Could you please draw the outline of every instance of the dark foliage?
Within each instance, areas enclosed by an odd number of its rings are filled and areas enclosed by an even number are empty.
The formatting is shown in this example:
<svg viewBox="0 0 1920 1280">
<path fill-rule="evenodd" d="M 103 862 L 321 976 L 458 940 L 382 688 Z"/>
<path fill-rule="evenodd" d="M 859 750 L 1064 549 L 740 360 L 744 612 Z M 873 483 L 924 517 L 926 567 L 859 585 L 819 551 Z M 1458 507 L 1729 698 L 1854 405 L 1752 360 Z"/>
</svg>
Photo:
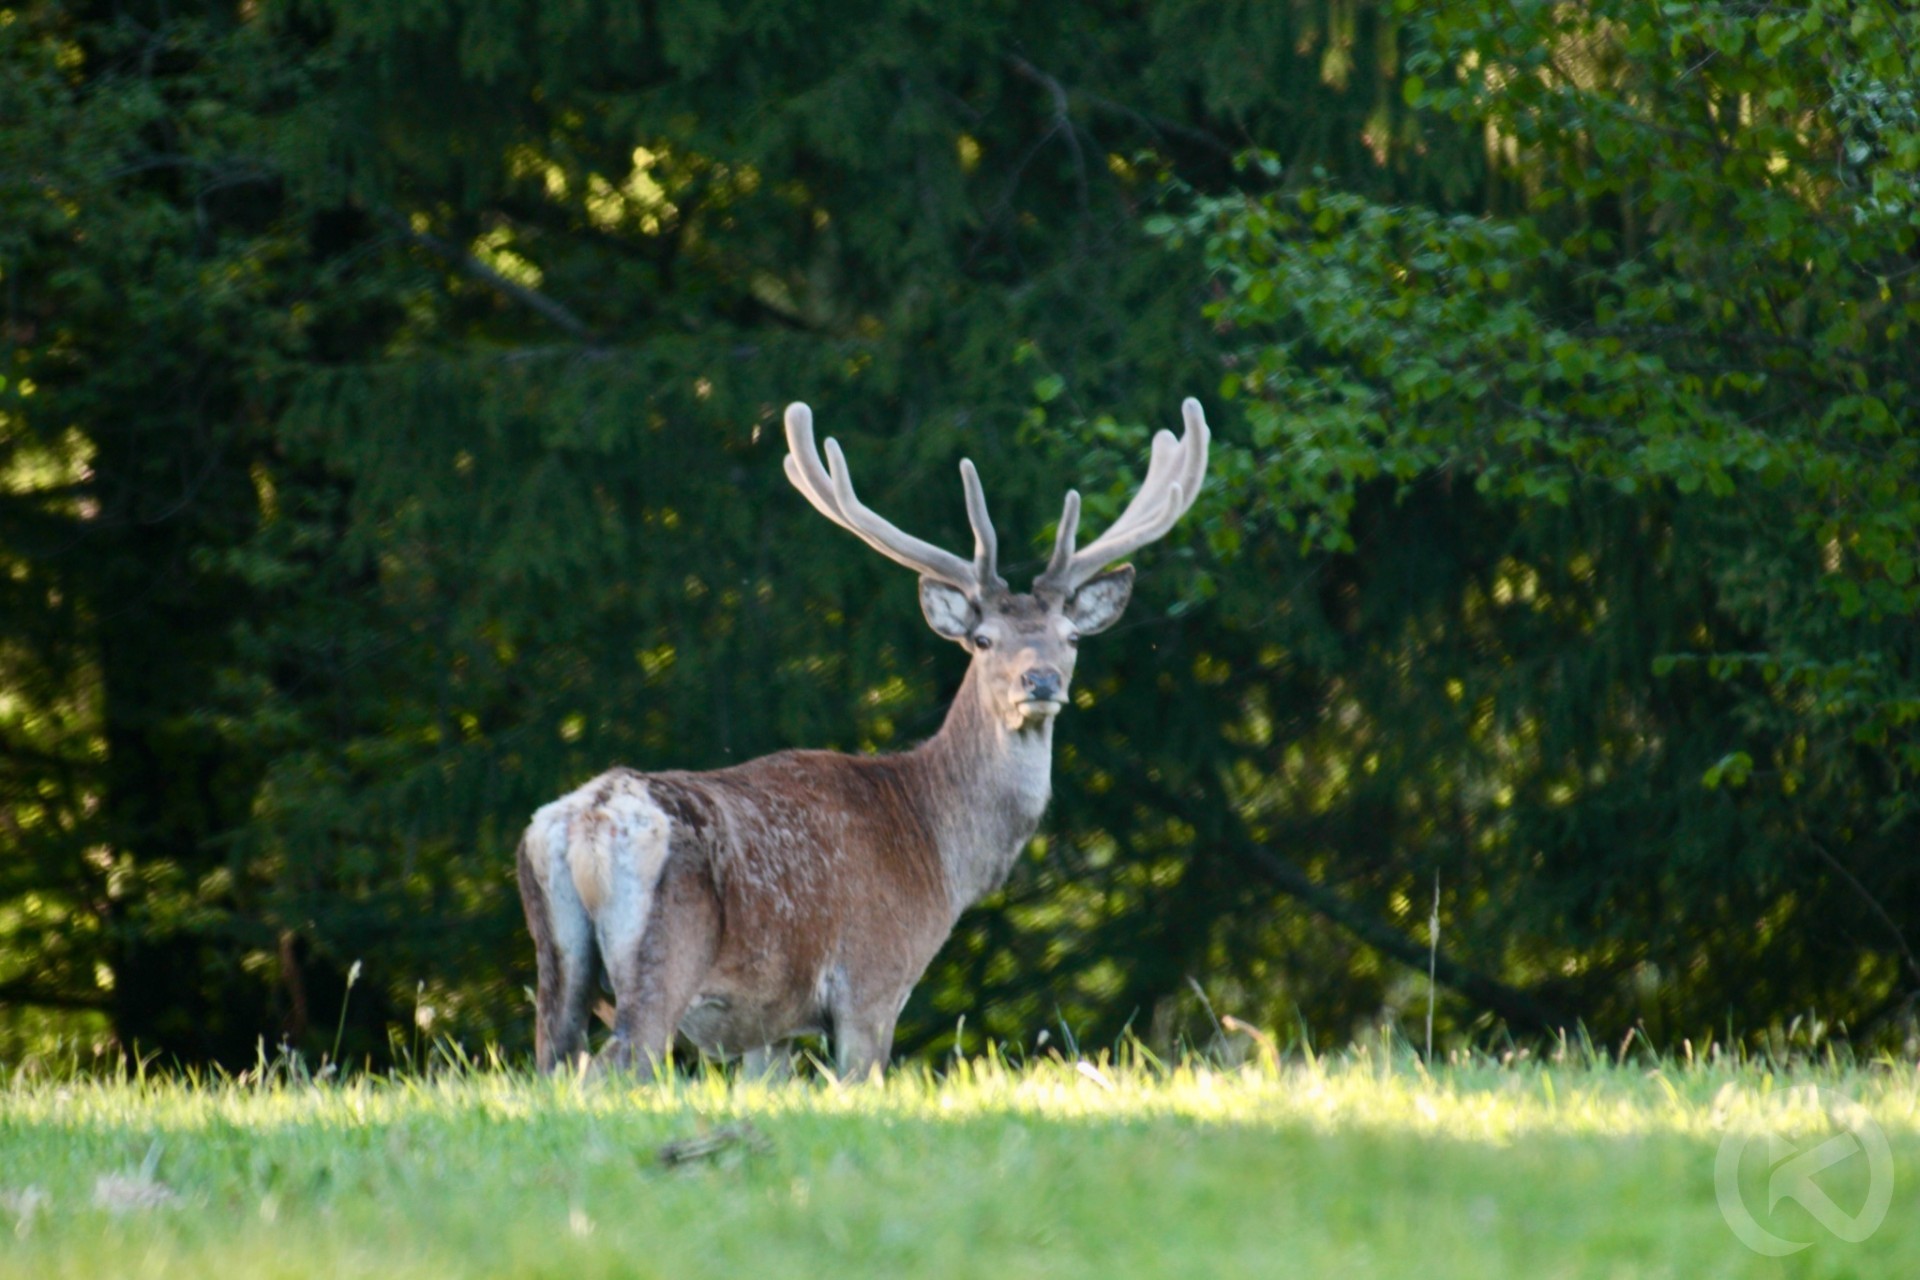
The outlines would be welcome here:
<svg viewBox="0 0 1920 1280">
<path fill-rule="evenodd" d="M 1013 561 L 1039 561 L 1066 486 L 1110 519 L 1183 393 L 1207 397 L 1220 439 L 1213 484 L 1181 534 L 1147 552 L 1129 619 L 1088 649 L 1056 766 L 1054 815 L 1004 893 L 967 917 L 901 1023 L 911 1052 L 982 1037 L 1210 1035 L 1195 981 L 1222 1011 L 1335 1040 L 1424 1000 L 1428 913 L 1438 877 L 1447 1027 L 1759 1034 L 1804 1012 L 1891 1036 L 1920 977 L 1904 935 L 1915 913 L 1915 471 L 1903 352 L 1915 314 L 1913 22 L 1853 34 L 1845 12 L 1735 39 L 1740 6 L 1575 6 L 1174 5 L 406 4 L 21 5 L 0 22 L 0 989 L 14 1047 L 77 1031 L 189 1060 L 250 1061 L 260 1040 L 328 1051 L 345 1008 L 344 1056 L 380 1060 L 420 1030 L 526 1046 L 531 960 L 512 887 L 512 844 L 532 808 L 606 765 L 709 767 L 791 745 L 890 750 L 931 732 L 964 666 L 919 620 L 911 578 L 817 518 L 780 475 L 779 407 L 804 398 L 848 448 L 872 505 L 953 546 L 965 540 L 954 461 L 977 460 Z"/>
</svg>

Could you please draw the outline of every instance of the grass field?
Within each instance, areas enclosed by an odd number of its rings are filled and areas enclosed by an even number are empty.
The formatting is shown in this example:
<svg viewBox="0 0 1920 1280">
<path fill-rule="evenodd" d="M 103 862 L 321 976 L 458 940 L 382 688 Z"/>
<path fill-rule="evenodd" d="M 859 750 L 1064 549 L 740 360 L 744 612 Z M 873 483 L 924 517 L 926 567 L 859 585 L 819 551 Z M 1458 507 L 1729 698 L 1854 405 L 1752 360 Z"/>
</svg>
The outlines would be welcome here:
<svg viewBox="0 0 1920 1280">
<path fill-rule="evenodd" d="M 1317 1061 L 1234 1068 L 959 1062 L 941 1078 L 901 1072 L 881 1088 L 845 1089 L 806 1080 L 764 1088 L 701 1075 L 658 1086 L 536 1079 L 515 1071 L 472 1069 L 315 1085 L 279 1072 L 206 1085 L 165 1080 L 50 1080 L 22 1071 L 0 1086 L 0 1275 L 25 1277 L 544 1276 L 1663 1276 L 1920 1276 L 1920 1079 L 1911 1063 L 1771 1069 L 1762 1065 L 1462 1062 L 1428 1073 L 1413 1056 L 1375 1048 Z M 1836 1238 L 1791 1194 L 1768 1210 L 1769 1166 L 1839 1135 L 1839 1122 L 1884 1132 L 1894 1174 L 1885 1222 L 1859 1244 Z M 1810 1247 L 1781 1260 L 1757 1254 L 1735 1239 L 1716 1199 L 1716 1158 L 1726 1137 L 1748 1139 L 1737 1188 L 1758 1224 Z M 1817 1172 L 1817 1186 L 1843 1214 L 1858 1215 L 1876 1176 L 1865 1148 Z M 686 1161 L 663 1164 L 660 1149 L 676 1142 Z"/>
</svg>

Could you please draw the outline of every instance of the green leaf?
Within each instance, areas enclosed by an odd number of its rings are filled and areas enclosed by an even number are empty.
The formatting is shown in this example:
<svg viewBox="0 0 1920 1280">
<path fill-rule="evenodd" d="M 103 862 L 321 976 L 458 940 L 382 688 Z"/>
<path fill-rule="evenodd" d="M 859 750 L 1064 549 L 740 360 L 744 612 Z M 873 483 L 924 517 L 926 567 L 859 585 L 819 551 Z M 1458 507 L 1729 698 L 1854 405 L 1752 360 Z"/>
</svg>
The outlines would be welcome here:
<svg viewBox="0 0 1920 1280">
<path fill-rule="evenodd" d="M 1745 751 L 1735 751 L 1727 754 L 1703 773 L 1701 781 L 1707 789 L 1717 789 L 1724 783 L 1728 788 L 1736 789 L 1744 786 L 1749 779 L 1753 763 L 1752 758 Z"/>
</svg>

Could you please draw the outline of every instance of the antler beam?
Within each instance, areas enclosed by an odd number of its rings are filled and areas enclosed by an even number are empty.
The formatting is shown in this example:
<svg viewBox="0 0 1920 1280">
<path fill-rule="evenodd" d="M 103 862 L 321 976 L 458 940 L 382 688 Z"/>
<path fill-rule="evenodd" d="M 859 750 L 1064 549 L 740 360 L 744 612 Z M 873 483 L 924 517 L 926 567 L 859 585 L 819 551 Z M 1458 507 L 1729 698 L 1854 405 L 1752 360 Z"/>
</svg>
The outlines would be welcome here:
<svg viewBox="0 0 1920 1280">
<path fill-rule="evenodd" d="M 825 443 L 826 463 L 823 467 L 815 444 L 811 411 L 805 403 L 795 402 L 785 410 L 785 428 L 790 451 L 783 465 L 789 480 L 819 512 L 895 562 L 956 588 L 977 599 L 984 593 L 1006 590 L 1006 584 L 997 574 L 997 539 L 988 512 L 978 473 L 969 459 L 960 464 L 969 520 L 976 539 L 973 562 L 909 535 L 863 505 L 856 496 L 845 459 L 836 441 L 830 438 Z"/>
</svg>

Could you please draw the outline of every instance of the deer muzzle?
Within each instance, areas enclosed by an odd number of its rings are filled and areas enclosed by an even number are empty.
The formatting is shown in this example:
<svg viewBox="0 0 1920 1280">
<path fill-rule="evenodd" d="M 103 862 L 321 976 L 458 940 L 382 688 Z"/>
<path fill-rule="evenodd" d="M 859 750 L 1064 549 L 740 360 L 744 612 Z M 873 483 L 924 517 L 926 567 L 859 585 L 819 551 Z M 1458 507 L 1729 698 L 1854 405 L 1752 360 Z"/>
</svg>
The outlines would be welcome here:
<svg viewBox="0 0 1920 1280">
<path fill-rule="evenodd" d="M 1030 715 L 1050 715 L 1056 713 L 1064 703 L 1065 679 L 1059 671 L 1050 667 L 1036 666 L 1024 671 L 1020 678 L 1020 709 Z"/>
</svg>

